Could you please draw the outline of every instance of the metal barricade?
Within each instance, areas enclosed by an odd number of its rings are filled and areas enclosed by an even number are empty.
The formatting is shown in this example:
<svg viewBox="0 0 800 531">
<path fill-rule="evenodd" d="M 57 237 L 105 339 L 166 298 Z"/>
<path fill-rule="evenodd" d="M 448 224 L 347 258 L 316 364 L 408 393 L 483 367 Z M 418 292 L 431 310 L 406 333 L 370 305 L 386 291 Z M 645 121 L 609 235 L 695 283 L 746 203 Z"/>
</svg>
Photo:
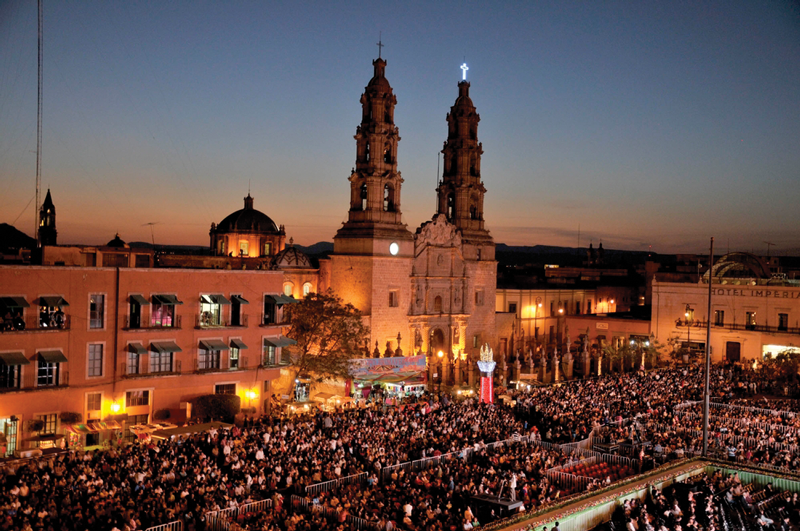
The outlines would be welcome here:
<svg viewBox="0 0 800 531">
<path fill-rule="evenodd" d="M 145 531 L 183 531 L 184 524 L 181 520 L 175 521 L 147 528 Z"/>
</svg>

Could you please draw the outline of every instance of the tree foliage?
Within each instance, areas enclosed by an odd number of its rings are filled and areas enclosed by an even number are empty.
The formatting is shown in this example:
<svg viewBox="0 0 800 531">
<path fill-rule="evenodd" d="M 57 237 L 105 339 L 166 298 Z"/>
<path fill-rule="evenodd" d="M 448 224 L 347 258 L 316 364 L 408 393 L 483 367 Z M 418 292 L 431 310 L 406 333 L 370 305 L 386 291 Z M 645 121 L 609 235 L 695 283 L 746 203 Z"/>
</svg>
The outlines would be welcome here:
<svg viewBox="0 0 800 531">
<path fill-rule="evenodd" d="M 775 380 L 788 382 L 792 383 L 796 381 L 800 378 L 798 371 L 800 371 L 800 353 L 790 349 L 781 352 L 772 358 L 765 358 L 762 362 L 764 367 L 770 370 L 773 375 Z"/>
<path fill-rule="evenodd" d="M 360 347 L 369 336 L 369 329 L 364 325 L 361 312 L 351 304 L 346 304 L 329 290 L 325 293 L 310 293 L 302 301 L 287 308 L 290 325 L 287 336 L 298 343 L 288 348 L 292 364 L 293 381 L 300 375 L 318 382 L 328 378 L 348 378 L 350 374 L 350 360 L 364 356 Z"/>
</svg>

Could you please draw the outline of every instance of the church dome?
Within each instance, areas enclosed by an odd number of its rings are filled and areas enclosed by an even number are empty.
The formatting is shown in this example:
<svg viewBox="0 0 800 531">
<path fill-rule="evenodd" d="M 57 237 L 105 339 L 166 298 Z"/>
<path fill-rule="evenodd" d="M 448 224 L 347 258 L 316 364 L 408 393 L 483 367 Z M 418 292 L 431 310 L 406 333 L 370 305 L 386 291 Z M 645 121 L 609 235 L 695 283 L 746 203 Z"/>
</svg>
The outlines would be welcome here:
<svg viewBox="0 0 800 531">
<path fill-rule="evenodd" d="M 280 232 L 274 221 L 265 214 L 253 208 L 253 199 L 249 194 L 245 199 L 245 208 L 232 213 L 222 220 L 216 227 L 216 233 L 245 232 L 252 231 L 252 232 L 277 234 Z"/>
<path fill-rule="evenodd" d="M 272 260 L 272 268 L 277 269 L 311 269 L 312 265 L 310 259 L 306 254 L 294 247 L 290 240 L 290 244 L 283 250 L 275 255 Z"/>
<path fill-rule="evenodd" d="M 391 92 L 392 89 L 388 81 L 385 77 L 385 71 L 386 61 L 380 58 L 373 61 L 374 71 L 374 75 L 369 82 L 366 89 L 374 89 L 383 92 Z"/>
<path fill-rule="evenodd" d="M 129 245 L 121 239 L 118 233 L 116 233 L 114 239 L 108 242 L 106 246 L 114 248 L 129 248 Z"/>
<path fill-rule="evenodd" d="M 469 89 L 470 85 L 468 81 L 463 81 L 458 84 L 459 90 L 459 95 L 455 102 L 453 106 L 453 110 L 464 110 L 470 112 L 474 112 L 475 108 L 474 104 L 469 96 Z"/>
</svg>

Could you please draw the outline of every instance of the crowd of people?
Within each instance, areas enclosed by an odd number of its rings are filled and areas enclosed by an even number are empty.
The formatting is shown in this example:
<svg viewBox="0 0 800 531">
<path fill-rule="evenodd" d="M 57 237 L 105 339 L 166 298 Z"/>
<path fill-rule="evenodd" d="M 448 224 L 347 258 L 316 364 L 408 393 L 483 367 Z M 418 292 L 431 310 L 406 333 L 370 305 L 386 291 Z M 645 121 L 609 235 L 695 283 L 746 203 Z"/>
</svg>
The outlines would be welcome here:
<svg viewBox="0 0 800 531">
<path fill-rule="evenodd" d="M 517 407 L 481 404 L 473 399 L 453 403 L 448 396 L 428 397 L 426 402 L 402 407 L 254 418 L 232 428 L 213 429 L 181 438 L 147 442 L 87 453 L 71 451 L 49 459 L 32 460 L 19 467 L 0 467 L 0 531 L 94 530 L 135 531 L 181 518 L 188 530 L 205 530 L 207 512 L 237 507 L 256 500 L 272 499 L 272 510 L 239 515 L 233 525 L 243 529 L 266 531 L 348 530 L 348 517 L 360 518 L 378 530 L 468 530 L 499 515 L 481 512 L 470 500 L 483 494 L 519 500 L 523 511 L 538 510 L 572 493 L 573 488 L 548 479 L 547 471 L 581 457 L 554 445 L 538 445 L 538 441 L 570 443 L 592 437 L 597 443 L 615 442 L 634 450 L 633 459 L 658 461 L 692 455 L 702 448 L 696 401 L 702 397 L 703 379 L 700 369 L 677 368 L 575 381 L 512 392 Z M 732 459 L 798 469 L 798 405 L 791 399 L 764 402 L 760 395 L 767 381 L 759 371 L 718 368 L 711 374 L 713 401 L 728 404 L 712 410 L 712 447 L 727 452 L 733 447 Z M 364 480 L 306 496 L 306 487 L 362 473 Z M 397 465 L 427 458 L 432 465 L 417 469 Z M 298 508 L 290 505 L 292 494 L 304 499 Z M 707 530 L 711 521 L 698 517 L 699 526 Z M 519 436 L 521 442 L 490 445 Z"/>
</svg>

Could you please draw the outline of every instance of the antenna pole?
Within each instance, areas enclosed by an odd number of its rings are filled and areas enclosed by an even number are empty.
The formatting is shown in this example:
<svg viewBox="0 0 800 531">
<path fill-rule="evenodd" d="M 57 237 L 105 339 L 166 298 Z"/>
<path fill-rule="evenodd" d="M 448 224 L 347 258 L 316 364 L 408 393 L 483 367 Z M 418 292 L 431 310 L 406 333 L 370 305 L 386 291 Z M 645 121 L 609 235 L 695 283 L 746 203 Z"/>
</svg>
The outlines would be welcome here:
<svg viewBox="0 0 800 531">
<path fill-rule="evenodd" d="M 441 153 L 437 153 L 437 161 L 436 182 L 436 189 L 438 192 L 439 184 L 440 161 L 440 157 Z M 438 212 L 439 203 L 438 199 L 438 195 L 437 193 L 434 212 Z"/>
<path fill-rule="evenodd" d="M 42 0 L 38 0 L 38 77 L 37 110 L 37 137 L 36 160 L 36 180 L 35 203 L 34 209 L 35 213 L 35 225 L 34 234 L 37 241 L 37 246 L 41 248 L 41 239 L 39 235 L 40 215 L 41 160 L 42 142 L 42 108 L 43 44 L 43 11 Z"/>
<path fill-rule="evenodd" d="M 708 278 L 708 303 L 707 308 L 706 331 L 705 365 L 704 378 L 703 407 L 703 428 L 702 432 L 703 438 L 703 451 L 702 455 L 706 457 L 708 453 L 709 404 L 711 360 L 711 348 L 710 344 L 711 334 L 710 329 L 712 302 L 713 267 L 714 257 L 714 238 L 712 237 L 710 241 Z"/>
</svg>

